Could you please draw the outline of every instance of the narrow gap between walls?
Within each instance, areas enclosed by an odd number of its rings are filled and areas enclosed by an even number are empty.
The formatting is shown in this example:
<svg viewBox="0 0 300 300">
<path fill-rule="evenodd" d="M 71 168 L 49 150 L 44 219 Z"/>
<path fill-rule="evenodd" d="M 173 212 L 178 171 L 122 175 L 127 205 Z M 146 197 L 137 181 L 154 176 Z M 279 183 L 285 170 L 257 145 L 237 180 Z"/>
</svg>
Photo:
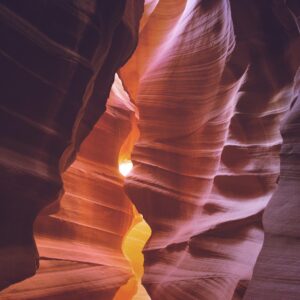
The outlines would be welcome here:
<svg viewBox="0 0 300 300">
<path fill-rule="evenodd" d="M 146 290 L 142 284 L 142 279 L 144 272 L 144 256 L 142 252 L 146 243 L 151 235 L 151 229 L 143 218 L 142 214 L 139 213 L 134 204 L 132 204 L 133 214 L 133 218 L 132 223 L 126 235 L 124 236 L 122 244 L 122 250 L 124 255 L 129 262 L 132 269 L 133 276 L 127 281 L 127 283 L 120 287 L 113 300 L 151 300 L 151 299 Z M 133 165 L 131 161 L 131 154 L 133 147 L 139 136 L 139 131 L 137 125 L 137 117 L 134 115 L 131 119 L 131 131 L 121 147 L 119 155 L 119 171 L 124 177 L 124 182 L 126 176 L 130 175 Z M 130 202 L 132 201 L 128 198 Z"/>
</svg>

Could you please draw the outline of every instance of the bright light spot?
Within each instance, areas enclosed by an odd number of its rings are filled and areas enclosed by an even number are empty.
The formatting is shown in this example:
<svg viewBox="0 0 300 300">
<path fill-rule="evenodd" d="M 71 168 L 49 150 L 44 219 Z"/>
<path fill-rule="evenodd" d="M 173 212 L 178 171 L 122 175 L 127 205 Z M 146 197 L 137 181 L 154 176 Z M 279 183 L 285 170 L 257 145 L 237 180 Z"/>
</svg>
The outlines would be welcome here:
<svg viewBox="0 0 300 300">
<path fill-rule="evenodd" d="M 121 162 L 119 165 L 119 171 L 123 176 L 127 176 L 130 172 L 132 170 L 133 166 L 132 162 L 129 160 L 128 160 Z"/>
</svg>

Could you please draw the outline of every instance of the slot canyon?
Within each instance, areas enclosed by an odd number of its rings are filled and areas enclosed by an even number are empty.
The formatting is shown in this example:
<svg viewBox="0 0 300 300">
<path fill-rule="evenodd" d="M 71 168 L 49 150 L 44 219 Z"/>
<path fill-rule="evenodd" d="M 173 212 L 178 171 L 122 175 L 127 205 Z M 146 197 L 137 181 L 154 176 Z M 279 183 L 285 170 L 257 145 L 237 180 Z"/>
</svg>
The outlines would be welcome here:
<svg viewBox="0 0 300 300">
<path fill-rule="evenodd" d="M 0 193 L 0 300 L 300 300 L 300 0 L 0 0 Z"/>
</svg>

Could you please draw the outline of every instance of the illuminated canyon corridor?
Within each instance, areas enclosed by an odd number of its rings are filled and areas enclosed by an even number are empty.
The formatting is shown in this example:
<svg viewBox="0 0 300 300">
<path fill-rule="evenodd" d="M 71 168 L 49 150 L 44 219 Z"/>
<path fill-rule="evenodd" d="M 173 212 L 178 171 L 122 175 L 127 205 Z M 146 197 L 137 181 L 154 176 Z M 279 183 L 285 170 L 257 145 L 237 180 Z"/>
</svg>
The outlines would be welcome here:
<svg viewBox="0 0 300 300">
<path fill-rule="evenodd" d="M 0 300 L 300 300 L 300 0 L 0 0 Z"/>
</svg>

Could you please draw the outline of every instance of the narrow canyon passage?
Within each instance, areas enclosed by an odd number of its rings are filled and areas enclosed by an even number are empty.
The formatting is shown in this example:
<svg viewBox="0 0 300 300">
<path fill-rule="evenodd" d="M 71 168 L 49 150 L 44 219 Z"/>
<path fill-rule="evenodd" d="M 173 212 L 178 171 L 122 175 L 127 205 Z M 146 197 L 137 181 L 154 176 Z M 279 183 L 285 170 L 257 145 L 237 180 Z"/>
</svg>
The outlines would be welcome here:
<svg viewBox="0 0 300 300">
<path fill-rule="evenodd" d="M 72 300 L 88 297 L 92 299 L 133 299 L 135 294 L 142 299 L 147 300 L 147 294 L 140 284 L 143 271 L 143 259 L 142 250 L 150 234 L 150 229 L 144 221 L 124 192 L 124 176 L 119 172 L 123 160 L 128 161 L 136 138 L 135 113 L 134 107 L 123 88 L 121 80 L 116 75 L 107 104 L 106 111 L 99 120 L 83 143 L 75 161 L 66 172 L 63 177 L 65 192 L 59 203 L 55 203 L 40 214 L 35 223 L 35 236 L 40 257 L 41 267 L 36 276 L 10 287 L 3 292 L 0 299 L 12 300 L 16 298 L 25 300 L 62 299 L 72 296 Z M 101 140 L 106 140 L 106 148 L 101 147 Z M 91 287 L 89 282 L 94 283 Z M 89 290 L 86 294 L 85 289 Z"/>
<path fill-rule="evenodd" d="M 132 223 L 128 231 L 123 238 L 122 249 L 124 255 L 128 260 L 132 268 L 133 276 L 129 279 L 127 283 L 120 287 L 113 300 L 122 300 L 126 299 L 133 300 L 151 300 L 141 281 L 144 273 L 144 258 L 142 252 L 146 243 L 151 235 L 151 229 L 132 203 L 133 215 Z M 130 119 L 131 123 L 131 129 L 120 150 L 118 162 L 120 172 L 125 178 L 129 175 L 133 168 L 133 164 L 131 160 L 131 154 L 134 146 L 139 137 L 139 131 L 137 126 L 138 120 L 138 113 L 135 105 L 133 105 L 135 112 Z"/>
<path fill-rule="evenodd" d="M 300 203 L 299 199 L 300 161 L 300 0 L 0 0 L 0 300 L 300 300 Z"/>
</svg>

